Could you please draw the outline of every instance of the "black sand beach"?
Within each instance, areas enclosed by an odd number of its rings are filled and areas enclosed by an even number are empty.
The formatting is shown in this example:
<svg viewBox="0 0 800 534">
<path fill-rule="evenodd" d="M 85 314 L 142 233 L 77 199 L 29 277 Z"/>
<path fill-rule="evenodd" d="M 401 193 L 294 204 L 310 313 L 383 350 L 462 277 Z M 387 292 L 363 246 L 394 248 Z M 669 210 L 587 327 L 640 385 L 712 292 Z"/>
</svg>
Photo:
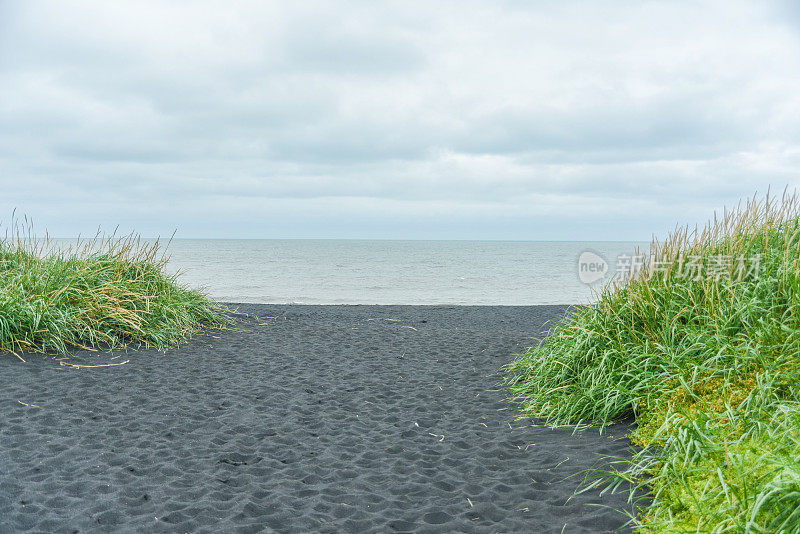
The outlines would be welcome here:
<svg viewBox="0 0 800 534">
<path fill-rule="evenodd" d="M 628 427 L 620 424 L 602 433 L 526 427 L 497 385 L 502 366 L 535 341 L 566 308 L 559 306 L 511 307 L 343 306 L 239 305 L 239 310 L 258 317 L 239 319 L 240 331 L 202 334 L 183 347 L 162 353 L 151 349 L 109 353 L 76 352 L 68 361 L 73 364 L 129 363 L 115 367 L 83 368 L 64 366 L 53 356 L 26 355 L 27 364 L 8 354 L 0 357 L 0 532 L 81 532 L 104 531 L 178 532 L 599 532 L 614 531 L 627 520 L 612 508 L 626 508 L 627 495 L 582 494 L 567 501 L 583 479 L 578 473 L 605 455 L 629 455 Z"/>
</svg>

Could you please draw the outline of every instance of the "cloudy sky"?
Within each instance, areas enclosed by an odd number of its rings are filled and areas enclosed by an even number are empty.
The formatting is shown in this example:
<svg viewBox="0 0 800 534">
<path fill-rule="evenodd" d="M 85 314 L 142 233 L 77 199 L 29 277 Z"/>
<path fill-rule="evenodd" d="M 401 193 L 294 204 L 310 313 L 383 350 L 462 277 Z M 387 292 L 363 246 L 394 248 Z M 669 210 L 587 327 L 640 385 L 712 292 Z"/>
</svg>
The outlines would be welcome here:
<svg viewBox="0 0 800 534">
<path fill-rule="evenodd" d="M 7 226 L 13 209 L 32 217 L 37 228 L 58 236 L 93 233 L 98 227 L 177 237 L 603 240 L 648 239 L 681 223 L 704 222 L 715 210 L 758 192 L 800 184 L 800 10 L 786 2 L 485 1 L 121 2 L 0 0 L 0 221 Z"/>
</svg>

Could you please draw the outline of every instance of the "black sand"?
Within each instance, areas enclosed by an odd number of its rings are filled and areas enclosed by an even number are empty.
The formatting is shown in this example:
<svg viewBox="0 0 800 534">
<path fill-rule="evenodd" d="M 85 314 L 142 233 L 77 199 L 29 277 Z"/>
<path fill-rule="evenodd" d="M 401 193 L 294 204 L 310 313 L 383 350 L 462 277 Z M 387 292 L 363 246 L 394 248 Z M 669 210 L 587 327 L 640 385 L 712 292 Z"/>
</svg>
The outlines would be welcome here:
<svg viewBox="0 0 800 534">
<path fill-rule="evenodd" d="M 80 368 L 61 366 L 55 358 L 27 354 L 27 363 L 0 354 L 0 532 L 85 532 L 90 531 L 201 532 L 563 532 L 604 532 L 619 528 L 627 519 L 612 509 L 593 505 L 625 508 L 627 495 L 582 494 L 566 502 L 583 480 L 577 473 L 595 463 L 603 455 L 629 455 L 628 428 L 621 424 L 602 433 L 524 427 L 497 384 L 502 366 L 536 340 L 565 307 L 290 306 L 242 305 L 239 309 L 260 317 L 240 320 L 242 330 L 200 335 L 186 346 L 163 353 L 151 350 L 98 354 L 78 351 L 69 361 L 74 364 L 130 363 L 116 367 Z"/>
</svg>

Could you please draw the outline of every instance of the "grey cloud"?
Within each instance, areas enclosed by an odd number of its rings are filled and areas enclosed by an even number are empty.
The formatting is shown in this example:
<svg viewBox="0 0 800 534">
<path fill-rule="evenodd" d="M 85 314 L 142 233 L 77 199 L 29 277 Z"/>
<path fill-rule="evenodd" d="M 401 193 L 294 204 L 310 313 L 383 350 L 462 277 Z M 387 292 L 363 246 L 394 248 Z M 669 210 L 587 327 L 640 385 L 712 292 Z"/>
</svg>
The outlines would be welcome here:
<svg viewBox="0 0 800 534">
<path fill-rule="evenodd" d="M 178 158 L 174 148 L 163 146 L 132 146 L 130 142 L 119 143 L 115 142 L 100 141 L 90 145 L 82 143 L 63 143 L 52 148 L 52 154 L 57 158 L 87 160 L 97 162 L 111 161 L 118 162 L 137 162 L 147 164 L 169 162 L 173 162 L 179 159 L 185 160 L 192 156 L 185 154 Z M 197 156 L 202 155 L 198 152 Z"/>
<path fill-rule="evenodd" d="M 280 216 L 298 226 L 297 236 L 338 231 L 340 237 L 359 237 L 358 228 L 382 228 L 387 236 L 424 235 L 420 221 L 450 237 L 463 227 L 463 237 L 580 235 L 589 221 L 600 230 L 586 237 L 626 238 L 635 230 L 621 226 L 619 211 L 635 205 L 634 216 L 658 218 L 653 224 L 701 213 L 778 181 L 792 184 L 800 165 L 795 148 L 800 140 L 800 116 L 795 98 L 800 85 L 799 42 L 786 31 L 774 8 L 760 10 L 744 2 L 693 4 L 690 17 L 678 6 L 648 5 L 633 13 L 625 3 L 607 5 L 608 24 L 600 23 L 592 3 L 569 9 L 560 3 L 489 2 L 292 4 L 237 3 L 146 4 L 136 7 L 88 1 L 66 5 L 56 2 L 0 3 L 0 187 L 0 214 L 15 207 L 39 213 L 64 232 L 115 219 L 154 232 L 179 226 L 199 236 L 211 231 L 237 237 L 243 230 L 238 218 L 254 220 L 267 229 Z"/>
<path fill-rule="evenodd" d="M 383 33 L 372 28 L 366 28 L 360 23 L 353 28 L 326 17 L 303 17 L 290 27 L 288 44 L 284 67 L 289 72 L 300 70 L 327 74 L 356 76 L 367 75 L 402 75 L 425 66 L 425 57 L 416 42 L 408 37 Z"/>
</svg>

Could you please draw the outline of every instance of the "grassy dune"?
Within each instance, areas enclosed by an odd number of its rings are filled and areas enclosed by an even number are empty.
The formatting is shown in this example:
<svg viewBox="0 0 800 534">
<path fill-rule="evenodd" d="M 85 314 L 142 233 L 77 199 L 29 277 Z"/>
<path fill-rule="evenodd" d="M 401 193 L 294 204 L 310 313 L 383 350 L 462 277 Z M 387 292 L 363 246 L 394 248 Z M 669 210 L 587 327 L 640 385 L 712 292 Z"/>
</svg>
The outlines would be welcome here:
<svg viewBox="0 0 800 534">
<path fill-rule="evenodd" d="M 64 352 L 71 348 L 107 348 L 133 344 L 166 348 L 184 341 L 197 329 L 227 324 L 221 307 L 204 296 L 200 291 L 183 287 L 174 276 L 165 273 L 165 258 L 158 243 L 145 243 L 135 236 L 123 238 L 97 238 L 66 250 L 56 250 L 46 241 L 25 237 L 26 233 L 15 230 L 0 242 L 0 350 L 17 354 L 21 351 Z"/>
<path fill-rule="evenodd" d="M 507 383 L 526 415 L 544 418 L 550 425 L 605 424 L 634 413 L 639 424 L 631 440 L 645 448 L 630 461 L 620 461 L 614 471 L 592 485 L 607 484 L 612 489 L 629 480 L 653 500 L 636 518 L 643 532 L 800 532 L 800 214 L 796 197 L 784 196 L 780 201 L 755 199 L 710 222 L 703 231 L 678 229 L 664 242 L 653 241 L 645 274 L 604 289 L 595 306 L 578 308 L 538 346 L 532 348 L 510 365 Z"/>
</svg>

